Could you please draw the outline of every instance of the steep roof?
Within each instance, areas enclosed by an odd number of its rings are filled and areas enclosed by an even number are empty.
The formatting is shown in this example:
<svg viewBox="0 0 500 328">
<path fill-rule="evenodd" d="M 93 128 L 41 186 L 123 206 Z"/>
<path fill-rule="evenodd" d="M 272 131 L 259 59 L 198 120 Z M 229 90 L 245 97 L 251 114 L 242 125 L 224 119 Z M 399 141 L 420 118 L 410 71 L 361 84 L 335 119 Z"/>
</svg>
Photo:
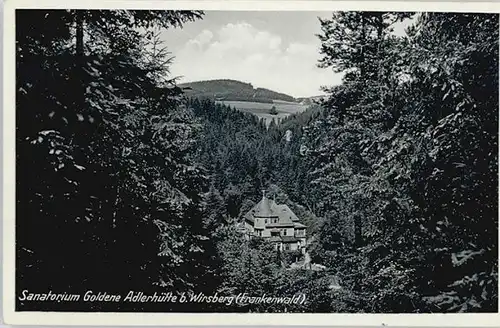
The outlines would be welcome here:
<svg viewBox="0 0 500 328">
<path fill-rule="evenodd" d="M 252 210 L 248 211 L 244 216 L 244 220 L 249 223 L 252 224 L 254 223 L 254 218 L 252 212 Z"/>
<path fill-rule="evenodd" d="M 276 204 L 273 200 L 272 203 L 271 208 L 282 220 L 279 221 L 291 221 L 295 222 L 299 221 L 299 219 L 286 204 Z"/>
<path fill-rule="evenodd" d="M 245 220 L 251 223 L 255 223 L 255 218 L 272 218 L 271 222 L 265 224 L 263 220 L 258 220 L 259 224 L 257 225 L 260 227 L 264 226 L 269 228 L 278 227 L 289 227 L 304 228 L 305 226 L 299 222 L 299 219 L 286 204 L 278 204 L 273 200 L 266 197 L 263 191 L 263 197 L 253 208 L 244 215 Z"/>
<path fill-rule="evenodd" d="M 271 204 L 269 199 L 263 195 L 263 197 L 259 203 L 254 207 L 253 212 L 254 217 L 258 217 L 265 218 L 277 216 L 276 215 L 273 210 L 272 212 Z"/>
</svg>

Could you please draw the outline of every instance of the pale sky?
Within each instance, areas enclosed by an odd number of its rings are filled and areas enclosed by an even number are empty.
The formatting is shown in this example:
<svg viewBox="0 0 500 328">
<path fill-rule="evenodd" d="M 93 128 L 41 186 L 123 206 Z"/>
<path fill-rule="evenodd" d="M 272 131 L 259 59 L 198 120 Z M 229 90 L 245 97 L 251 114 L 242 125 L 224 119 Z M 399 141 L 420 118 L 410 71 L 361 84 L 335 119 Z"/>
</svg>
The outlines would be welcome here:
<svg viewBox="0 0 500 328">
<path fill-rule="evenodd" d="M 171 67 L 172 76 L 181 76 L 180 83 L 193 81 L 217 79 L 233 79 L 250 83 L 255 87 L 262 87 L 285 93 L 295 97 L 321 95 L 320 87 L 324 85 L 330 86 L 341 83 L 341 74 L 335 74 L 329 69 L 321 69 L 316 66 L 320 56 L 319 52 L 320 42 L 315 34 L 321 33 L 318 17 L 331 17 L 331 12 L 269 12 L 206 11 L 203 20 L 187 23 L 183 29 L 169 29 L 162 34 L 162 38 L 175 59 Z"/>
</svg>

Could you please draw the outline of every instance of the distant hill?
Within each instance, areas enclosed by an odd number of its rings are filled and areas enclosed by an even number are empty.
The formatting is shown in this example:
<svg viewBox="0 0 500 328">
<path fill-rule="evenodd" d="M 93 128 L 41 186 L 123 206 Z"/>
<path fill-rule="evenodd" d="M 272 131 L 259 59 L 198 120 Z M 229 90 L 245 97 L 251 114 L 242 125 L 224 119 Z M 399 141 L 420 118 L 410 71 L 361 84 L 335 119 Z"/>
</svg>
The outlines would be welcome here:
<svg viewBox="0 0 500 328">
<path fill-rule="evenodd" d="M 190 90 L 185 90 L 185 93 L 189 96 L 219 100 L 232 101 L 247 101 L 267 103 L 272 103 L 273 101 L 298 102 L 295 98 L 289 95 L 262 88 L 254 88 L 252 84 L 234 80 L 224 79 L 215 80 L 192 82 L 177 85 L 182 88 L 190 88 Z"/>
</svg>

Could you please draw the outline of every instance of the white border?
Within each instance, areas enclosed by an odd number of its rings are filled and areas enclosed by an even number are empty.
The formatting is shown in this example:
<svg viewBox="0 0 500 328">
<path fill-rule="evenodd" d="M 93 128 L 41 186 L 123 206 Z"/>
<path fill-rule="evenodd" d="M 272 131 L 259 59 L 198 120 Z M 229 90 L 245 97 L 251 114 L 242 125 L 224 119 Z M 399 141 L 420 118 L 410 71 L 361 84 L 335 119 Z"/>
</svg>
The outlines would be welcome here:
<svg viewBox="0 0 500 328">
<path fill-rule="evenodd" d="M 4 71 L 3 136 L 4 165 L 3 170 L 3 262 L 3 305 L 4 321 L 9 324 L 84 325 L 210 325 L 224 326 L 245 325 L 346 325 L 354 326 L 365 325 L 462 327 L 471 326 L 498 327 L 500 323 L 500 314 L 331 314 L 228 314 L 206 313 L 202 314 L 156 313 L 109 313 L 41 312 L 15 312 L 14 290 L 15 274 L 15 102 L 15 30 L 14 21 L 16 8 L 36 8 L 111 9 L 115 8 L 138 9 L 179 9 L 273 11 L 331 11 L 335 10 L 406 11 L 479 12 L 500 12 L 500 4 L 488 2 L 458 3 L 446 2 L 342 1 L 217 1 L 210 0 L 198 1 L 167 1 L 83 0 L 69 4 L 62 0 L 6 0 L 4 4 L 4 20 L 3 67 Z"/>
<path fill-rule="evenodd" d="M 5 0 L 5 6 L 4 15 L 6 15 L 5 22 L 9 20 L 13 23 L 13 10 L 26 8 L 77 9 L 114 9 L 118 8 L 129 9 L 190 9 L 236 11 L 323 11 L 346 10 L 381 11 L 430 11 L 453 12 L 500 12 L 500 5 L 495 2 L 482 1 L 472 2 L 444 2 L 432 1 L 428 2 L 422 1 L 342 1 L 316 0 L 276 0 L 272 1 L 258 0 L 142 0 L 81 0 L 68 5 L 68 1 L 60 0 Z"/>
</svg>

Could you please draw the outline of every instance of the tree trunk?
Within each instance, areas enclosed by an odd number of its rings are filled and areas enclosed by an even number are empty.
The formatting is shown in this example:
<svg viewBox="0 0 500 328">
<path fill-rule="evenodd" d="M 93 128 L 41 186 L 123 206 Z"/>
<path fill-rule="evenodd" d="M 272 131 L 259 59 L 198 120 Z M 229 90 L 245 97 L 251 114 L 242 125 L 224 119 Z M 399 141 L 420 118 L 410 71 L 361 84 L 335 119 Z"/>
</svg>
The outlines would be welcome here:
<svg viewBox="0 0 500 328">
<path fill-rule="evenodd" d="M 119 203 L 120 199 L 120 189 L 119 184 L 116 189 L 116 193 L 115 200 L 113 208 L 112 221 L 112 229 L 115 229 L 116 227 L 116 220 L 118 208 Z"/>
<path fill-rule="evenodd" d="M 83 11 L 77 9 L 76 14 L 76 55 L 80 57 L 84 55 L 84 39 L 83 41 L 84 35 L 84 26 L 83 28 L 84 22 L 83 15 Z"/>
<path fill-rule="evenodd" d="M 361 35 L 360 56 L 360 77 L 362 82 L 364 83 L 365 67 L 365 59 L 364 48 L 366 41 L 365 24 L 365 20 L 364 13 L 361 12 L 360 15 L 361 21 L 360 26 L 361 24 Z"/>
<path fill-rule="evenodd" d="M 378 63 L 377 71 L 379 87 L 380 105 L 382 107 L 384 107 L 384 103 L 385 99 L 384 95 L 384 91 L 382 87 L 383 83 L 382 82 L 382 70 L 383 66 L 381 62 L 382 62 L 382 55 L 383 33 L 383 13 L 381 12 L 377 18 L 377 25 L 378 23 L 377 30 L 377 65 Z"/>
<path fill-rule="evenodd" d="M 357 247 L 363 246 L 362 245 L 363 241 L 362 238 L 362 234 L 361 219 L 360 215 L 356 214 L 354 218 L 354 223 L 355 243 Z"/>
<path fill-rule="evenodd" d="M 79 81 L 79 85 L 75 89 L 74 101 L 75 103 L 75 109 L 82 115 L 84 111 L 85 105 L 85 94 L 86 88 L 84 80 L 84 58 L 85 54 L 84 49 L 84 11 L 80 10 L 76 10 L 76 18 L 75 16 L 76 24 L 76 63 L 75 72 L 77 75 L 77 80 Z M 79 128 L 73 132 L 78 133 L 82 133 L 86 134 L 84 129 Z"/>
</svg>

